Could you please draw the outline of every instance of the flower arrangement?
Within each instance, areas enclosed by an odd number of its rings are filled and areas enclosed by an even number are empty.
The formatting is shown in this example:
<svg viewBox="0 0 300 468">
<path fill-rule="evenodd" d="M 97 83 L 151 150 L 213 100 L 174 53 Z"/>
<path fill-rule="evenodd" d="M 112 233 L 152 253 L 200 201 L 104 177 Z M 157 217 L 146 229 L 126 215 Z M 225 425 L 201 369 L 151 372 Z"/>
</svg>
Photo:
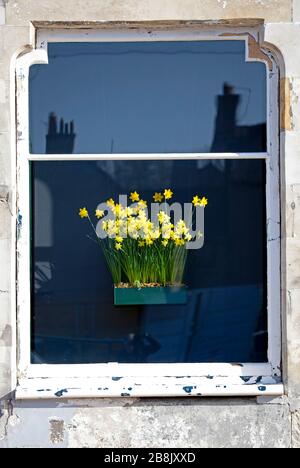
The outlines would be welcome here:
<svg viewBox="0 0 300 468">
<path fill-rule="evenodd" d="M 107 200 L 105 209 L 96 209 L 95 216 L 98 220 L 97 228 L 92 221 L 87 208 L 81 208 L 79 212 L 80 218 L 87 218 L 90 223 L 103 252 L 114 283 L 115 288 L 135 288 L 139 290 L 143 288 L 158 288 L 174 286 L 179 287 L 183 286 L 183 279 L 187 257 L 187 244 L 197 237 L 203 236 L 201 232 L 192 232 L 192 215 L 189 223 L 182 219 L 175 220 L 171 218 L 168 202 L 173 196 L 172 189 L 165 189 L 163 193 L 157 192 L 153 195 L 154 219 L 148 217 L 148 203 L 135 191 L 130 193 L 131 206 L 126 206 L 121 203 L 117 203 L 112 199 Z M 208 202 L 206 198 L 195 195 L 191 205 L 194 210 L 198 207 L 205 207 Z"/>
</svg>

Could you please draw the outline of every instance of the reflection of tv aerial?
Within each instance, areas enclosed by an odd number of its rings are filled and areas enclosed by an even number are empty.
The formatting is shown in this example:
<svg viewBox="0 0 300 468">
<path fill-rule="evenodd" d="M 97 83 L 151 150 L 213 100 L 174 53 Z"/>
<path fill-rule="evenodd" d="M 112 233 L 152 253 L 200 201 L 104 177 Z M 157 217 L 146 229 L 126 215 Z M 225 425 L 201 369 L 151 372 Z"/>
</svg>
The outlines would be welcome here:
<svg viewBox="0 0 300 468">
<path fill-rule="evenodd" d="M 237 90 L 241 90 L 246 91 L 247 95 L 247 100 L 244 112 L 239 116 L 238 115 L 236 120 L 238 124 L 239 123 L 242 122 L 245 117 L 246 117 L 249 107 L 251 95 L 252 91 L 251 88 L 245 87 L 236 87 L 233 89 Z"/>
</svg>

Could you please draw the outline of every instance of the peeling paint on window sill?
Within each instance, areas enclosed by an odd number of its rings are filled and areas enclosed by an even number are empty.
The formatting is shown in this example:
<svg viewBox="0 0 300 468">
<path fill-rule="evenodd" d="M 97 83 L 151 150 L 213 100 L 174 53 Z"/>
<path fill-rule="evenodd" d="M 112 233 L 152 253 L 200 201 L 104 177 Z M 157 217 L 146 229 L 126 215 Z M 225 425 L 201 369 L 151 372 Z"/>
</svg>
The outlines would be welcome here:
<svg viewBox="0 0 300 468">
<path fill-rule="evenodd" d="M 277 378 L 263 377 L 236 378 L 220 377 L 193 377 L 188 376 L 184 377 L 165 377 L 147 378 L 121 377 L 116 380 L 112 377 L 94 378 L 70 378 L 52 379 L 38 378 L 21 380 L 17 388 L 16 399 L 68 399 L 87 398 L 154 397 L 179 397 L 250 396 L 280 396 L 284 394 L 284 388 L 282 384 L 277 382 Z"/>
</svg>

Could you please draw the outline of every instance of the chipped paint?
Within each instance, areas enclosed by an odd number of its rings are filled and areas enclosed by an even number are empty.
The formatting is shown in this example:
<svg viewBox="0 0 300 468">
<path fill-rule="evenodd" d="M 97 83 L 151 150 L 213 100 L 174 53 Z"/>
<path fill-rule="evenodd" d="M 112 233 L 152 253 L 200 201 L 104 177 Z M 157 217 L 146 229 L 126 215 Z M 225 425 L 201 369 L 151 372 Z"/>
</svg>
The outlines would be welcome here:
<svg viewBox="0 0 300 468">
<path fill-rule="evenodd" d="M 17 239 L 19 239 L 21 234 L 22 224 L 22 216 L 20 212 L 21 211 L 18 211 L 17 220 Z"/>
<path fill-rule="evenodd" d="M 175 377 L 162 378 L 154 377 L 150 379 L 146 377 L 135 379 L 133 384 L 131 377 L 125 377 L 120 381 L 113 381 L 108 385 L 102 385 L 108 381 L 105 377 L 99 378 L 75 379 L 70 378 L 61 379 L 61 384 L 59 387 L 57 379 L 21 379 L 17 391 L 17 398 L 20 399 L 50 399 L 54 398 L 65 399 L 77 398 L 82 397 L 86 398 L 109 397 L 129 397 L 134 398 L 138 397 L 177 396 L 215 396 L 260 395 L 261 391 L 258 387 L 257 383 L 265 387 L 265 391 L 266 395 L 281 395 L 283 392 L 283 386 L 269 376 L 253 377 L 243 380 L 239 375 L 235 378 L 221 377 L 214 377 L 213 381 L 204 376 L 180 380 Z M 76 387 L 72 386 L 74 380 L 78 381 Z M 46 382 L 47 387 L 41 384 Z"/>
<path fill-rule="evenodd" d="M 60 397 L 61 397 L 68 393 L 68 390 L 67 389 L 63 389 L 58 391 L 54 394 L 54 395 L 59 398 Z"/>
<path fill-rule="evenodd" d="M 187 386 L 183 387 L 183 389 L 186 393 L 191 394 L 192 390 L 195 389 L 196 389 L 196 387 L 190 386 Z"/>
</svg>

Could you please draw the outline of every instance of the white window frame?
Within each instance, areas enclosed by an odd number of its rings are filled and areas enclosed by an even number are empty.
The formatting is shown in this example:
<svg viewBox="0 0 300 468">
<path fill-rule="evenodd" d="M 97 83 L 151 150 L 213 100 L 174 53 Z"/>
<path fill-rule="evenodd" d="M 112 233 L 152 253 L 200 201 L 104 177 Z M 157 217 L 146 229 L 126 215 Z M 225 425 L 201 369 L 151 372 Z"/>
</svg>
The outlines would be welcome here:
<svg viewBox="0 0 300 468">
<path fill-rule="evenodd" d="M 198 28 L 150 29 L 146 28 L 110 29 L 105 28 L 93 29 L 60 30 L 42 29 L 37 32 L 35 49 L 22 55 L 17 61 L 16 69 L 17 105 L 17 201 L 18 216 L 17 235 L 17 300 L 18 322 L 18 382 L 16 396 L 21 399 L 44 398 L 116 397 L 125 396 L 137 397 L 174 396 L 276 396 L 284 393 L 281 375 L 281 313 L 280 236 L 279 149 L 279 108 L 278 104 L 279 82 L 279 69 L 271 53 L 265 50 L 258 58 L 250 58 L 249 43 L 251 39 L 259 40 L 259 30 L 246 28 L 232 29 Z M 267 123 L 268 145 L 266 153 L 140 154 L 114 154 L 114 159 L 132 160 L 141 159 L 253 159 L 266 160 L 267 199 L 267 242 L 268 332 L 269 336 L 268 353 L 268 363 L 229 363 L 126 364 L 116 363 L 77 365 L 61 365 L 31 364 L 30 359 L 30 254 L 30 206 L 29 161 L 111 160 L 111 154 L 38 155 L 29 153 L 29 67 L 35 64 L 47 64 L 47 45 L 51 42 L 98 42 L 183 41 L 202 41 L 207 40 L 244 40 L 246 45 L 246 61 L 260 61 L 265 63 L 267 72 Z"/>
</svg>

